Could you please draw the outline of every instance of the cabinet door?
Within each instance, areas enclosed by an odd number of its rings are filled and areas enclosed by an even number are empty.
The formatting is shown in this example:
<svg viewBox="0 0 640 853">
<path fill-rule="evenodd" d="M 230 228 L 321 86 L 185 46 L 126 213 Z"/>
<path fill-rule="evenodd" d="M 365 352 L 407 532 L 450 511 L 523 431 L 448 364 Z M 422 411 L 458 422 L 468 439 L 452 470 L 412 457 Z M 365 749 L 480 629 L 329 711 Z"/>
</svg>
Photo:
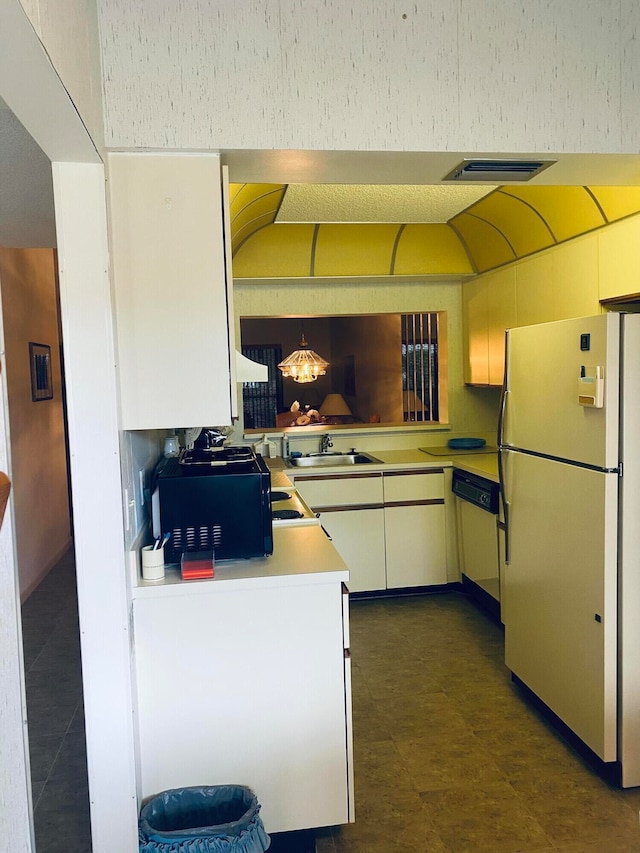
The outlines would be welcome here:
<svg viewBox="0 0 640 853">
<path fill-rule="evenodd" d="M 446 548 L 446 525 L 444 501 L 428 505 L 390 506 L 385 507 L 386 571 L 388 588 L 401 588 L 415 586 L 442 584 L 447 583 Z"/>
<path fill-rule="evenodd" d="M 505 343 L 505 330 L 516 325 L 515 273 L 515 269 L 506 269 L 486 277 L 485 281 L 488 288 L 488 340 L 489 384 L 493 386 L 501 386 L 504 377 Z"/>
<path fill-rule="evenodd" d="M 295 477 L 295 487 L 310 507 L 315 510 L 324 507 L 339 507 L 365 505 L 370 508 L 375 504 L 382 504 L 383 496 L 383 484 L 381 472 L 371 473 L 322 475 L 304 475 Z"/>
<path fill-rule="evenodd" d="M 446 518 L 444 494 L 444 472 L 442 468 L 410 472 L 388 472 L 384 476 L 385 528 L 387 577 L 387 588 L 398 588 L 447 583 L 447 551 Z"/>
<path fill-rule="evenodd" d="M 342 558 L 348 566 L 350 575 L 349 588 L 351 592 L 380 590 L 386 588 L 385 553 L 385 525 L 384 511 L 381 507 L 376 509 L 337 509 L 321 511 L 320 516 L 321 523 L 332 539 L 334 545 Z"/>
<path fill-rule="evenodd" d="M 640 291 L 637 272 L 640 267 L 640 221 L 636 216 L 610 225 L 598 232 L 599 248 L 599 299 L 609 299 L 622 296 L 637 295 Z"/>
<path fill-rule="evenodd" d="M 206 589 L 195 582 L 187 593 L 134 600 L 134 626 L 141 797 L 145 797 L 165 789 L 193 785 L 241 782 L 254 789 L 263 808 L 261 813 L 267 832 L 281 832 L 345 823 L 349 820 L 347 699 L 345 693 L 344 611 L 340 583 L 230 590 L 214 581 Z"/>
<path fill-rule="evenodd" d="M 488 306 L 487 289 L 482 278 L 463 283 L 462 290 L 464 364 L 464 379 L 466 384 L 487 385 L 489 381 Z"/>
<path fill-rule="evenodd" d="M 113 154 L 108 157 L 111 233 L 111 253 L 116 308 L 122 428 L 131 430 L 229 424 L 231 420 L 231 386 L 220 167 L 218 155 L 174 154 Z"/>
</svg>

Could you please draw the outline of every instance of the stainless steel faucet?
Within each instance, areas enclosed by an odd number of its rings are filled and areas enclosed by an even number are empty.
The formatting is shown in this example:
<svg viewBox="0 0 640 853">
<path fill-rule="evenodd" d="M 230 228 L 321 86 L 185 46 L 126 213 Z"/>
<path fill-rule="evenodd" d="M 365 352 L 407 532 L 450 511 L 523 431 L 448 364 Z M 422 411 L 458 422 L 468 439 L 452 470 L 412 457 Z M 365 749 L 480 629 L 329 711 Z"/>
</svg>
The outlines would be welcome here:
<svg viewBox="0 0 640 853">
<path fill-rule="evenodd" d="M 321 452 L 324 453 L 330 450 L 328 449 L 333 447 L 333 443 L 329 434 L 324 434 L 321 439 Z"/>
</svg>

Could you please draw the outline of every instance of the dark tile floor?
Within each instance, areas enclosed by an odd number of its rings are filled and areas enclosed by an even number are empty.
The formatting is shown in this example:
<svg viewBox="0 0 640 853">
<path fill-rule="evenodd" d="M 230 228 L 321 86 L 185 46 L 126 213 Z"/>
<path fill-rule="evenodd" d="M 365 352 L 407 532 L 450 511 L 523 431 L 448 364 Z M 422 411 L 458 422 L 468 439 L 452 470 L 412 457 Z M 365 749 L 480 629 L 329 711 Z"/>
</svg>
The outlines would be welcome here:
<svg viewBox="0 0 640 853">
<path fill-rule="evenodd" d="M 500 627 L 460 593 L 352 602 L 351 613 L 357 823 L 318 831 L 317 853 L 567 853 L 638 853 L 640 849 L 638 815 L 640 788 L 622 792 L 599 779 L 520 696 L 503 664 L 503 635 Z M 70 555 L 56 567 L 22 607 L 37 853 L 83 853 L 91 851 L 73 560 Z M 297 851 L 292 837 L 276 839 L 287 853 L 307 853 L 307 839 Z"/>
<path fill-rule="evenodd" d="M 70 551 L 47 576 L 22 606 L 23 643 L 26 678 L 27 709 L 36 846 L 37 853 L 90 853 L 91 847 L 82 689 L 74 556 Z"/>
<path fill-rule="evenodd" d="M 640 789 L 620 791 L 598 778 L 521 697 L 503 663 L 503 633 L 500 626 L 459 592 L 421 597 L 352 602 L 351 613 L 355 755 L 356 824 L 319 832 L 317 853 L 424 853 L 628 853 L 640 851 L 639 807 Z"/>
</svg>

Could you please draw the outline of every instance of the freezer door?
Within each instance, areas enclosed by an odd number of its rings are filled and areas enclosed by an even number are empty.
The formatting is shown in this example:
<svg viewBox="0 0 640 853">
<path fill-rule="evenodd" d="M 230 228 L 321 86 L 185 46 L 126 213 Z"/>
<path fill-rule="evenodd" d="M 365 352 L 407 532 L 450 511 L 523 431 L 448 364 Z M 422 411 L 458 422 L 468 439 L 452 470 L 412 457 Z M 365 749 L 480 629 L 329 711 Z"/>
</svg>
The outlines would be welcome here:
<svg viewBox="0 0 640 853">
<path fill-rule="evenodd" d="M 503 444 L 543 454 L 604 468 L 615 468 L 618 464 L 619 361 L 620 315 L 612 313 L 512 329 L 507 332 Z M 583 406 L 579 401 L 581 371 L 588 373 L 597 367 L 604 371 L 604 395 L 602 408 Z"/>
<path fill-rule="evenodd" d="M 510 562 L 504 569 L 506 665 L 605 762 L 616 760 L 617 534 L 617 475 L 590 470 L 508 450 L 505 456 L 507 499 L 509 503 Z"/>
</svg>

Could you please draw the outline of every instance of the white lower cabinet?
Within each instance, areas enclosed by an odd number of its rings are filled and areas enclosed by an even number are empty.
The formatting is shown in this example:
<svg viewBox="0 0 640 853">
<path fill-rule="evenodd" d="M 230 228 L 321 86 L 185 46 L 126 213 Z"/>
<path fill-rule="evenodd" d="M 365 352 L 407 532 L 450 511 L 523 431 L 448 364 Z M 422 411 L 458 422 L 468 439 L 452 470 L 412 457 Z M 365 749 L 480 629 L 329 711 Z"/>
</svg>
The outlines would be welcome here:
<svg viewBox="0 0 640 853">
<path fill-rule="evenodd" d="M 399 588 L 415 586 L 443 584 L 447 582 L 445 521 L 444 504 L 433 506 L 385 507 L 386 566 L 387 588 Z"/>
<path fill-rule="evenodd" d="M 245 784 L 253 788 L 262 806 L 261 816 L 268 832 L 281 832 L 345 823 L 353 819 L 348 632 L 348 613 L 340 583 L 246 586 L 233 581 L 227 590 L 223 584 L 195 585 L 180 594 L 150 594 L 133 600 L 139 751 L 139 795 L 141 799 L 166 789 L 194 785 Z"/>
<path fill-rule="evenodd" d="M 295 485 L 309 505 L 320 514 L 321 522 L 350 570 L 349 589 L 353 592 L 443 584 L 447 582 L 447 535 L 444 476 L 443 470 L 439 468 L 370 473 L 305 475 L 295 478 Z"/>
<path fill-rule="evenodd" d="M 321 524 L 332 539 L 334 545 L 349 568 L 350 575 L 349 588 L 351 592 L 380 590 L 386 588 L 385 531 L 385 512 L 382 508 L 370 509 L 355 508 L 355 509 L 320 510 Z"/>
<path fill-rule="evenodd" d="M 387 588 L 395 588 L 443 584 L 447 582 L 447 559 L 444 487 L 444 474 L 442 469 L 430 469 L 410 473 L 394 472 L 385 473 L 384 484 L 386 559 Z"/>
<path fill-rule="evenodd" d="M 303 475 L 295 478 L 295 486 L 305 500 L 320 516 L 321 523 L 342 558 L 350 569 L 349 589 L 352 592 L 386 589 L 386 572 L 383 494 L 383 478 L 380 472 L 352 474 Z"/>
</svg>

